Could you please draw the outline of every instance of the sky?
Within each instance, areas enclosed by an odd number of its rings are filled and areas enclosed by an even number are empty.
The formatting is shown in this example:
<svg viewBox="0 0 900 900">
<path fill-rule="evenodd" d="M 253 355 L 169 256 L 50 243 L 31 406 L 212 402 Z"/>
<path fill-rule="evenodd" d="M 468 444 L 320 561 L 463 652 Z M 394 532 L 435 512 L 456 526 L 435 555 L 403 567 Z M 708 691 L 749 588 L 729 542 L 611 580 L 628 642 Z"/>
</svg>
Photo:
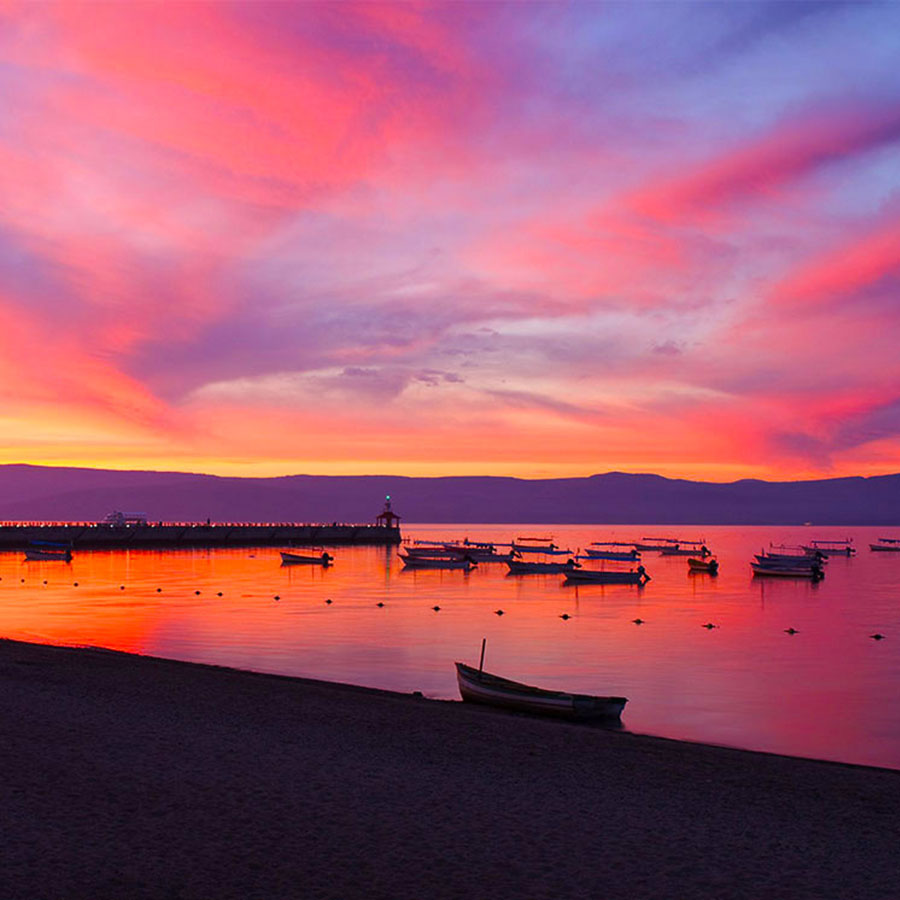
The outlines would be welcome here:
<svg viewBox="0 0 900 900">
<path fill-rule="evenodd" d="M 279 3 L 21 3 L 0 0 L 0 462 L 180 470 L 234 475 L 347 474 L 578 476 L 613 470 L 709 480 L 811 478 L 900 472 L 900 3 Z"/>
</svg>

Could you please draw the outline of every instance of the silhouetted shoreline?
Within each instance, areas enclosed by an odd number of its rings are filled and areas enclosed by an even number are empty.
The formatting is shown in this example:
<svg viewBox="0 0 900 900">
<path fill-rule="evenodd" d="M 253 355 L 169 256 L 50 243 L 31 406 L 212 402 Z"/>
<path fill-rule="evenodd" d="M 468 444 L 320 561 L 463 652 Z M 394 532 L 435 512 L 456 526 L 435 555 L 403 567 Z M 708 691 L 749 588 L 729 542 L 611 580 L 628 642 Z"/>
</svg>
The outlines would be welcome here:
<svg viewBox="0 0 900 900">
<path fill-rule="evenodd" d="M 896 849 L 900 835 L 900 773 L 618 733 L 370 689 L 89 649 L 64 648 L 2 640 L 0 644 L 2 739 L 0 896 L 31 898 L 217 898 L 391 898 L 748 898 L 884 898 L 896 892 Z"/>
</svg>

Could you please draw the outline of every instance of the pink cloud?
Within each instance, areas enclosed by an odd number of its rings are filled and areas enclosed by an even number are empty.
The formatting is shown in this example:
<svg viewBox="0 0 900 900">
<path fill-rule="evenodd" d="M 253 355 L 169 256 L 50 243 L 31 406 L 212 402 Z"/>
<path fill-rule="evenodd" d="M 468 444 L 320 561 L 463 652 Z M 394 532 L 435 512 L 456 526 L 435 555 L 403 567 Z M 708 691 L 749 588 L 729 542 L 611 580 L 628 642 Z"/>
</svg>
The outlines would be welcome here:
<svg viewBox="0 0 900 900">
<path fill-rule="evenodd" d="M 635 192 L 629 202 L 636 211 L 661 221 L 674 222 L 712 215 L 737 203 L 756 200 L 781 201 L 803 178 L 828 166 L 900 140 L 900 105 L 877 106 L 854 102 L 786 120 L 758 139 L 692 167 L 688 174 L 661 179 Z"/>
</svg>

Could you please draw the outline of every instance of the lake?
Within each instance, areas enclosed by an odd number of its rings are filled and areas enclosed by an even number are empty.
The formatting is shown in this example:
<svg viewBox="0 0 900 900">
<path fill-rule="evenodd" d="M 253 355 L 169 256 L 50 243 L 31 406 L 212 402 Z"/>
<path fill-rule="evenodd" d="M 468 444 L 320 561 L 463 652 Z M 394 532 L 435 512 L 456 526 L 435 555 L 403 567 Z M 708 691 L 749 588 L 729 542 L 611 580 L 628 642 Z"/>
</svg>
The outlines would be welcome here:
<svg viewBox="0 0 900 900">
<path fill-rule="evenodd" d="M 505 565 L 483 564 L 471 572 L 404 570 L 395 548 L 336 547 L 333 567 L 282 567 L 277 547 L 216 550 L 78 552 L 70 564 L 53 561 L 25 562 L 22 553 L 0 553 L 0 635 L 15 639 L 105 647 L 184 660 L 358 684 L 458 700 L 453 661 L 478 662 L 482 638 L 487 638 L 485 669 L 523 682 L 589 693 L 628 696 L 622 726 L 631 731 L 816 758 L 900 768 L 900 717 L 896 703 L 900 680 L 900 554 L 870 552 L 868 543 L 882 536 L 900 537 L 900 528 L 661 526 L 407 525 L 404 538 L 508 541 L 520 535 L 551 536 L 558 545 L 575 550 L 601 540 L 631 540 L 654 534 L 704 539 L 721 563 L 718 577 L 688 574 L 686 559 L 645 552 L 642 562 L 653 579 L 645 586 L 565 586 L 561 575 L 509 576 Z M 858 555 L 830 558 L 822 583 L 753 577 L 748 562 L 770 542 L 790 544 L 853 537 Z"/>
</svg>

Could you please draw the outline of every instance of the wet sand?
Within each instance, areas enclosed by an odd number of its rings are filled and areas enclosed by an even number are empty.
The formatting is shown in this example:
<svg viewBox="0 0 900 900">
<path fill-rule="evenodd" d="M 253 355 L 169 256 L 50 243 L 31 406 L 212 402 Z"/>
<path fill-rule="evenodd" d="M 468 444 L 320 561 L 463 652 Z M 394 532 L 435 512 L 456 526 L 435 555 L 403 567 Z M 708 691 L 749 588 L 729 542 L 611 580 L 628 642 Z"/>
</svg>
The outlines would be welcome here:
<svg viewBox="0 0 900 900">
<path fill-rule="evenodd" d="M 749 900 L 886 900 L 900 896 L 900 773 L 677 742 L 358 688 L 114 653 L 0 641 L 0 897 L 33 900 L 148 898 L 171 900 L 472 898 L 476 900 L 594 898 Z"/>
</svg>

